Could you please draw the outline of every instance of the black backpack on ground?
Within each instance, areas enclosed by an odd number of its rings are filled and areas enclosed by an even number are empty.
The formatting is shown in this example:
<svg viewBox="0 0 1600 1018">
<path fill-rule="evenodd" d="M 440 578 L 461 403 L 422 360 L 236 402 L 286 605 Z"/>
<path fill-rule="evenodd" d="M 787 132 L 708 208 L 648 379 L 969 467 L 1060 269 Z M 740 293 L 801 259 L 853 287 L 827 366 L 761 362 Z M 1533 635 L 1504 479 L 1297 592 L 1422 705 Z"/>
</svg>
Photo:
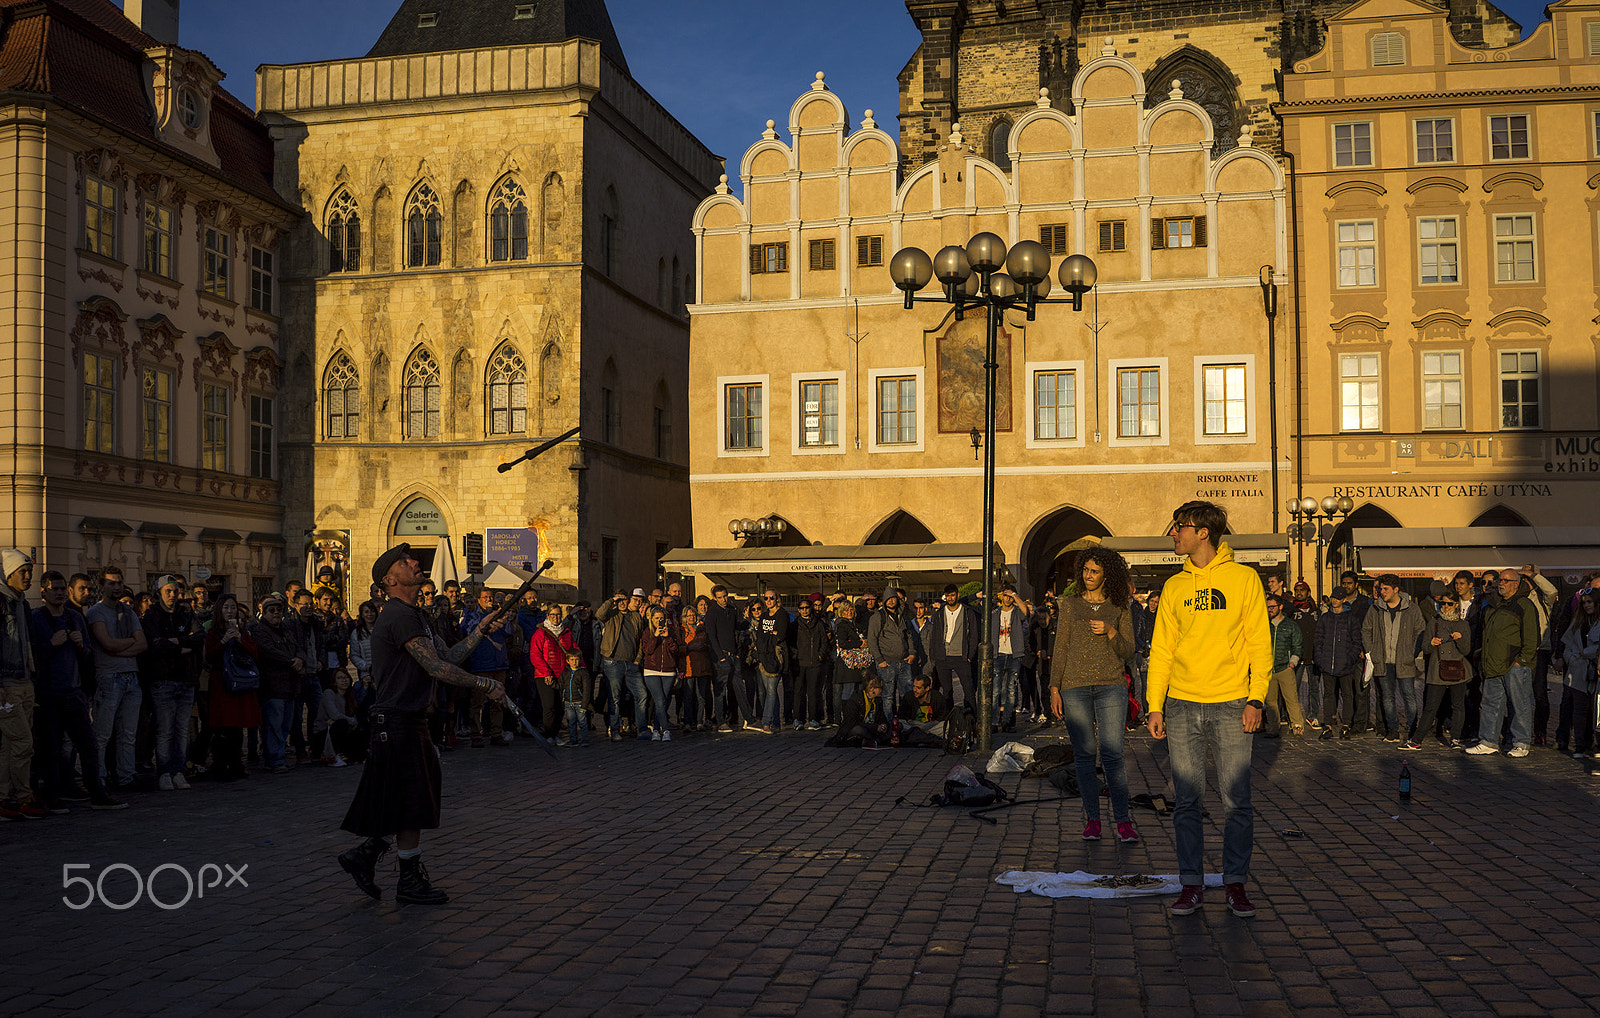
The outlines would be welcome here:
<svg viewBox="0 0 1600 1018">
<path fill-rule="evenodd" d="M 946 720 L 945 729 L 945 754 L 964 755 L 973 750 L 976 742 L 976 719 L 970 705 L 962 704 L 951 709 Z"/>
</svg>

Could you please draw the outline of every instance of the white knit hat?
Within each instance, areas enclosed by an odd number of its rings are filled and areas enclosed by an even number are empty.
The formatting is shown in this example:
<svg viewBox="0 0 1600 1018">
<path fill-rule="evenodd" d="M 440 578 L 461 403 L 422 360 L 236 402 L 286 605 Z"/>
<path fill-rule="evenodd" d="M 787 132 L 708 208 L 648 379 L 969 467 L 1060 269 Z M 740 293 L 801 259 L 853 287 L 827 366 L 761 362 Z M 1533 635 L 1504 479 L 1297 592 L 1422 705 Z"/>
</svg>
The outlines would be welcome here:
<svg viewBox="0 0 1600 1018">
<path fill-rule="evenodd" d="M 22 567 L 33 564 L 32 558 L 18 548 L 7 548 L 0 551 L 0 575 L 7 579 L 15 572 Z"/>
</svg>

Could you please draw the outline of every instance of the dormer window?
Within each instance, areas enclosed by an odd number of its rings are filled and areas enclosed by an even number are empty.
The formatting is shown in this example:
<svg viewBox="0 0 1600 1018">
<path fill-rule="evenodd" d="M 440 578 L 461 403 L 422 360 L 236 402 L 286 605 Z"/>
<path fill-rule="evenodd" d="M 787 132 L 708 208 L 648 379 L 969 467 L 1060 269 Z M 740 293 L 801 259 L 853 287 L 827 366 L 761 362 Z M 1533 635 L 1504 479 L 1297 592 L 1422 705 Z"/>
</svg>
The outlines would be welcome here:
<svg viewBox="0 0 1600 1018">
<path fill-rule="evenodd" d="M 516 4 L 514 11 L 513 20 L 521 20 L 532 19 L 534 16 L 535 4 Z"/>
<path fill-rule="evenodd" d="M 419 14 L 418 23 L 418 28 L 429 28 L 436 27 L 437 23 L 437 12 L 427 12 Z"/>
<path fill-rule="evenodd" d="M 1400 32 L 1378 33 L 1371 38 L 1371 63 L 1373 67 L 1402 65 L 1406 64 L 1405 37 Z"/>
<path fill-rule="evenodd" d="M 191 130 L 198 130 L 201 125 L 203 116 L 200 98 L 192 88 L 182 88 L 177 95 L 180 121 L 185 128 Z"/>
</svg>

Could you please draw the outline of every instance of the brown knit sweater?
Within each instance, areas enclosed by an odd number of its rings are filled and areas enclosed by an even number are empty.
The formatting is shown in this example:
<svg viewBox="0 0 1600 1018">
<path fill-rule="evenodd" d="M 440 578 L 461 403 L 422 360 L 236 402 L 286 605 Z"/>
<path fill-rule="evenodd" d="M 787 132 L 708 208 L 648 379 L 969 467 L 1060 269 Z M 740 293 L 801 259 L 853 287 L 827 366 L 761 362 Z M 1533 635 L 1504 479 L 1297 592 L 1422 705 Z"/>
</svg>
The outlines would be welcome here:
<svg viewBox="0 0 1600 1018">
<path fill-rule="evenodd" d="M 1050 689 L 1074 688 L 1123 682 L 1124 661 L 1132 656 L 1134 648 L 1131 615 L 1127 607 L 1117 608 L 1109 603 L 1089 603 L 1082 596 L 1070 595 L 1058 599 L 1057 626 L 1049 684 Z M 1103 619 L 1116 633 L 1114 638 L 1093 635 L 1089 622 Z"/>
</svg>

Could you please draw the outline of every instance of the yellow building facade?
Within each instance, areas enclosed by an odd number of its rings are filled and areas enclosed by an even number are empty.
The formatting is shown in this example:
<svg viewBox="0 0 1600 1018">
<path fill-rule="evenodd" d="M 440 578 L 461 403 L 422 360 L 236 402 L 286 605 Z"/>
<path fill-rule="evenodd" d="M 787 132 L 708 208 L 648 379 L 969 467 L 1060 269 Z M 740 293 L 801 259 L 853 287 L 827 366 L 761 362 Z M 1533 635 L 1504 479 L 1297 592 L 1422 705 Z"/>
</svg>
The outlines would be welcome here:
<svg viewBox="0 0 1600 1018">
<path fill-rule="evenodd" d="M 368 565 L 394 542 L 411 541 L 437 577 L 451 575 L 452 564 L 435 555 L 453 547 L 453 569 L 465 578 L 461 538 L 496 527 L 538 535 L 516 552 L 486 548 L 486 557 L 512 565 L 550 557 L 556 565 L 544 579 L 570 596 L 648 579 L 665 549 L 689 543 L 686 289 L 692 281 L 694 250 L 684 225 L 716 179 L 718 160 L 629 77 L 612 37 L 491 46 L 486 40 L 520 29 L 520 9 L 477 13 L 406 3 L 373 53 L 364 58 L 260 69 L 257 101 L 279 138 L 278 186 L 300 198 L 308 223 L 290 242 L 287 379 L 304 397 L 284 424 L 289 532 L 347 553 L 363 596 Z M 505 474 L 496 469 L 531 447 L 565 436 L 563 442 Z M 604 6 L 576 5 L 603 20 Z"/>
<path fill-rule="evenodd" d="M 1423 576 L 1532 560 L 1569 571 L 1600 564 L 1592 534 L 1561 530 L 1592 525 L 1600 475 L 1600 315 L 1600 246 L 1600 7 L 1591 0 L 1564 0 L 1526 40 L 1492 51 L 1463 48 L 1451 37 L 1445 9 L 1412 0 L 1368 0 L 1328 20 L 1326 46 L 1287 74 L 1279 113 L 1295 179 L 1298 372 L 1302 395 L 1297 418 L 1295 495 L 1350 497 L 1356 513 L 1335 537 L 1334 564 L 1347 567 L 1350 527 L 1420 528 L 1413 536 L 1372 542 L 1443 550 L 1367 550 L 1360 561 L 1370 571 L 1391 567 Z M 1504 564 L 1483 549 L 1495 544 L 1590 545 L 1546 555 L 1531 547 L 1509 552 Z M 1518 534 L 1464 528 L 1507 527 L 1558 528 Z M 1300 570 L 1314 568 L 1307 550 Z"/>
<path fill-rule="evenodd" d="M 1078 314 L 1061 304 L 1040 305 L 1035 322 L 1009 312 L 999 337 L 996 541 L 1025 591 L 1049 586 L 1063 551 L 1110 536 L 1161 534 L 1175 505 L 1194 497 L 1213 497 L 1230 506 L 1240 531 L 1271 531 L 1275 472 L 1273 366 L 1287 384 L 1286 359 L 1270 347 L 1260 273 L 1283 282 L 1287 251 L 1285 178 L 1245 131 L 1216 156 L 1210 116 L 1176 88 L 1148 106 L 1145 80 L 1109 44 L 1072 79 L 1073 116 L 1055 109 L 1047 92 L 1010 132 L 1009 170 L 982 156 L 956 130 L 932 160 L 902 176 L 897 141 L 867 116 L 853 129 L 843 104 L 819 78 L 791 107 L 785 139 L 772 124 L 741 158 L 742 199 L 724 184 L 694 213 L 697 283 L 690 314 L 691 471 L 696 553 L 735 548 L 729 520 L 778 516 L 788 525 L 780 544 L 858 549 L 865 545 L 962 544 L 981 539 L 982 481 L 972 436 L 984 423 L 982 316 L 956 322 L 949 305 L 921 304 L 907 312 L 884 267 L 895 250 L 912 245 L 931 253 L 987 230 L 1010 242 L 1041 240 L 1056 260 L 1085 252 L 1097 262 L 1100 283 Z M 878 585 L 837 563 L 817 563 L 795 586 Z M 727 571 L 683 555 L 683 563 L 710 576 Z"/>
</svg>

